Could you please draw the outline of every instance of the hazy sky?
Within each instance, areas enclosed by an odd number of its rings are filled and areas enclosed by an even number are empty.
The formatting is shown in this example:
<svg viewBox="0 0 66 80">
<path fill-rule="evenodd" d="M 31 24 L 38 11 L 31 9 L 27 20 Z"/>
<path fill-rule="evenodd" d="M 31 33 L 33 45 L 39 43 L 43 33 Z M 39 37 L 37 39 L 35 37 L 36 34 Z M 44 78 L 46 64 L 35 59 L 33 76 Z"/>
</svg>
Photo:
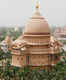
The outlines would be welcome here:
<svg viewBox="0 0 66 80">
<path fill-rule="evenodd" d="M 24 24 L 29 17 L 33 14 L 34 8 L 34 7 L 36 0 L 34 0 L 34 3 L 33 0 L 0 0 L 0 26 L 8 26 L 19 25 L 17 26 L 21 25 L 25 25 Z M 52 25 L 58 25 L 59 26 L 66 25 L 66 0 L 39 0 L 40 2 L 40 11 L 43 16 L 47 19 L 49 24 Z"/>
</svg>

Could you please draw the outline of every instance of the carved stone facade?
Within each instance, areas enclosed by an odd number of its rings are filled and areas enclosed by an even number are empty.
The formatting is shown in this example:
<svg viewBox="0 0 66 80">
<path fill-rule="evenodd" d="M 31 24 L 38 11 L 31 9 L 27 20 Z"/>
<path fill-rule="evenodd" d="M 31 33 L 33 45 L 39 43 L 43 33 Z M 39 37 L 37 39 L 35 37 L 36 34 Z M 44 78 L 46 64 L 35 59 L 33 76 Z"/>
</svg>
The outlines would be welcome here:
<svg viewBox="0 0 66 80">
<path fill-rule="evenodd" d="M 35 67 L 41 66 L 45 67 L 46 65 L 46 67 L 50 66 L 54 66 L 58 61 L 60 58 L 59 54 L 60 52 L 60 43 L 53 37 L 51 37 L 50 32 L 49 26 L 47 20 L 46 22 L 45 18 L 42 17 L 39 12 L 38 8 L 37 6 L 34 14 L 25 25 L 24 32 L 25 33 L 21 35 L 17 40 L 13 41 L 11 49 L 12 55 L 12 65 L 20 67 L 26 66 L 30 66 Z"/>
</svg>

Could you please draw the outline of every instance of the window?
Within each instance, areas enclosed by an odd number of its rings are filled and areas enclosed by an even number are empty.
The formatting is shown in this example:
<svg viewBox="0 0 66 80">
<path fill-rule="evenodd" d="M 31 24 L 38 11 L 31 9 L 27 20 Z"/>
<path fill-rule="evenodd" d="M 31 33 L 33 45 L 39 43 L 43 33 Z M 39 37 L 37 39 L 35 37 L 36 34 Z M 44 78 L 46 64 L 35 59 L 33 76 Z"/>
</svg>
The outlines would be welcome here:
<svg viewBox="0 0 66 80">
<path fill-rule="evenodd" d="M 23 58 L 20 59 L 23 60 Z"/>
<path fill-rule="evenodd" d="M 53 58 L 53 55 L 51 54 L 49 56 L 51 62 Z"/>
<path fill-rule="evenodd" d="M 19 57 L 16 59 L 19 60 Z"/>
<path fill-rule="evenodd" d="M 26 61 L 28 65 L 29 63 L 29 56 L 26 56 Z"/>
</svg>

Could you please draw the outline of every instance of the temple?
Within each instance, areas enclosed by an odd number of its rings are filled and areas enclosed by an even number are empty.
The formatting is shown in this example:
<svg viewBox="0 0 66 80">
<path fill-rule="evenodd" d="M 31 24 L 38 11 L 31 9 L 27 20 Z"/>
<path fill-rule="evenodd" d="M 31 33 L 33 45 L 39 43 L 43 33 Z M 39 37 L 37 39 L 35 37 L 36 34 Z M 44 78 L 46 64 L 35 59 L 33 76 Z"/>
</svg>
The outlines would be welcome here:
<svg viewBox="0 0 66 80">
<path fill-rule="evenodd" d="M 60 44 L 54 37 L 50 35 L 50 30 L 49 25 L 45 18 L 42 16 L 41 15 L 39 11 L 39 4 L 37 3 L 35 7 L 35 11 L 32 17 L 29 18 L 29 19 L 24 26 L 24 33 L 20 36 L 16 40 L 12 42 L 11 48 L 12 58 L 12 65 L 20 67 L 28 66 L 33 67 L 44 67 L 44 68 L 53 66 L 57 63 L 60 58 Z"/>
</svg>

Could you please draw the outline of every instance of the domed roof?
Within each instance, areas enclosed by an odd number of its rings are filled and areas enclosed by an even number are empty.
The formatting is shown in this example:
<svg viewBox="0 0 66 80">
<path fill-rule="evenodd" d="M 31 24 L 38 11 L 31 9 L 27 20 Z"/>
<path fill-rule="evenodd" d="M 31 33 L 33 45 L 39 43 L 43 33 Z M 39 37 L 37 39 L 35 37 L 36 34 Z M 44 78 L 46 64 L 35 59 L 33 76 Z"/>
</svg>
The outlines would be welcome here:
<svg viewBox="0 0 66 80">
<path fill-rule="evenodd" d="M 38 35 L 42 34 L 40 35 L 44 34 L 42 35 L 46 34 L 50 34 L 50 31 L 48 23 L 45 19 L 46 18 L 43 18 L 40 14 L 39 10 L 37 9 L 39 8 L 36 4 L 36 7 L 34 15 L 29 19 L 25 25 L 24 34 L 28 35 L 29 34 L 30 35 L 37 34 L 35 35 L 40 34 Z"/>
</svg>

